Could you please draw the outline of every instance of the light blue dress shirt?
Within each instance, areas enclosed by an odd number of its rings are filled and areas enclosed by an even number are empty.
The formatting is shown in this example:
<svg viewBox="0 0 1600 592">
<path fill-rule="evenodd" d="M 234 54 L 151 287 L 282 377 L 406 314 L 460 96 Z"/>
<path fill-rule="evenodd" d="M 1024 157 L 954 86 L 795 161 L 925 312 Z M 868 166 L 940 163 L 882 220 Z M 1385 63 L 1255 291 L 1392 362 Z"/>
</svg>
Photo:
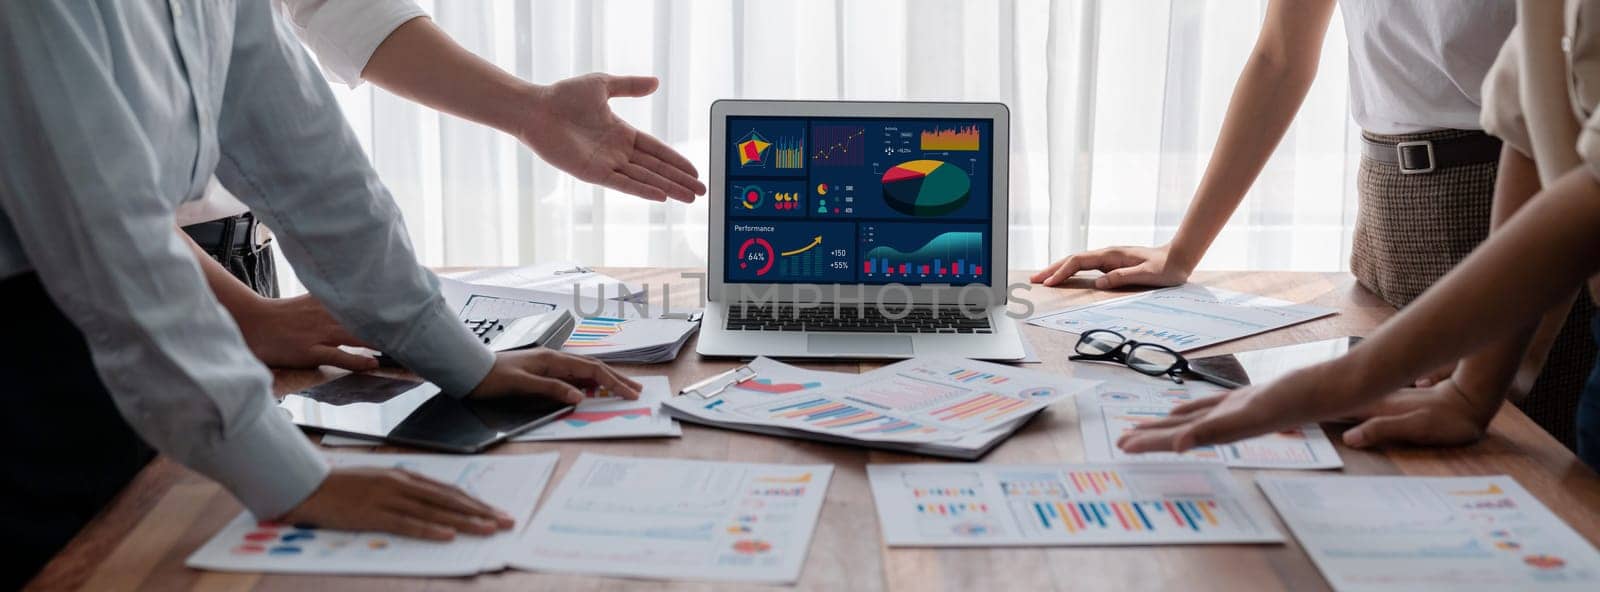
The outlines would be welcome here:
<svg viewBox="0 0 1600 592">
<path fill-rule="evenodd" d="M 372 170 L 315 65 L 277 23 L 266 0 L 30 0 L 0 2 L 0 213 L 0 279 L 35 270 L 50 296 L 85 335 L 97 369 L 125 419 L 153 447 L 225 485 L 257 516 L 276 516 L 296 505 L 319 485 L 329 468 L 302 434 L 272 404 L 269 373 L 247 350 L 234 323 L 207 288 L 199 268 L 174 229 L 174 207 L 199 197 L 212 173 L 271 228 L 306 286 L 346 327 L 449 392 L 466 393 L 486 375 L 494 359 L 443 304 L 436 277 L 418 265 L 395 203 Z"/>
</svg>

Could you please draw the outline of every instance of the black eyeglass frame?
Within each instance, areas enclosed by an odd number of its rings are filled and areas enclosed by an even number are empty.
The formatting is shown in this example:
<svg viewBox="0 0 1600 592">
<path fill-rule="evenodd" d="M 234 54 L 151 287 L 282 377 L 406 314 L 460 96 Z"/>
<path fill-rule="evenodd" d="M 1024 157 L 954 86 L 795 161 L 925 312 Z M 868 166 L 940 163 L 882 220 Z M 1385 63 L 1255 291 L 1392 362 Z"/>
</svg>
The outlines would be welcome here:
<svg viewBox="0 0 1600 592">
<path fill-rule="evenodd" d="M 1069 361 L 1115 362 L 1135 371 L 1151 376 L 1160 377 L 1164 376 L 1176 383 L 1184 383 L 1182 375 L 1189 372 L 1189 362 L 1183 355 L 1172 349 L 1162 345 L 1131 340 L 1116 331 L 1105 329 L 1096 329 L 1082 333 L 1074 349 L 1074 354 L 1068 357 Z M 1149 348 L 1169 353 L 1175 358 L 1176 362 L 1164 370 L 1148 370 L 1134 366 L 1130 362 L 1133 352 L 1140 348 Z M 1112 335 L 1119 339 L 1121 343 L 1103 354 L 1086 354 L 1081 352 L 1081 348 L 1091 337 L 1100 334 Z"/>
</svg>

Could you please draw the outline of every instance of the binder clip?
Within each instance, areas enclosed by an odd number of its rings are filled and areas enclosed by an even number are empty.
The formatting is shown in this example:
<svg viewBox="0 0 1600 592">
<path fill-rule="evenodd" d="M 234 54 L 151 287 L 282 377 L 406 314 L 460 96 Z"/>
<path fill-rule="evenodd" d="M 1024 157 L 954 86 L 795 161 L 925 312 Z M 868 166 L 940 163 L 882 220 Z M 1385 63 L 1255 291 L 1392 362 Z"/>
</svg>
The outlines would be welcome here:
<svg viewBox="0 0 1600 592">
<path fill-rule="evenodd" d="M 709 399 L 719 395 L 731 387 L 754 379 L 759 375 L 756 371 L 745 365 L 737 367 L 702 380 L 690 385 L 679 391 L 678 396 L 694 395 L 704 399 Z"/>
</svg>

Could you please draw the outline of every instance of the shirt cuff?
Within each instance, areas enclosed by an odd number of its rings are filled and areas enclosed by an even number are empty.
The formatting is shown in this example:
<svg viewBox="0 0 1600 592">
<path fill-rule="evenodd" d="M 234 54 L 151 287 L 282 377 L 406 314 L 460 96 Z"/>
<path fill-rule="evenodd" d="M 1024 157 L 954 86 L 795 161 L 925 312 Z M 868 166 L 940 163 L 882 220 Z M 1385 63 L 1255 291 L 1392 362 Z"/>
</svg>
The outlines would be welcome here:
<svg viewBox="0 0 1600 592">
<path fill-rule="evenodd" d="M 309 19 L 297 25 L 303 33 L 302 38 L 316 54 L 327 78 L 354 88 L 362 83 L 361 75 L 374 52 L 399 26 L 415 18 L 428 14 L 412 1 L 340 1 L 326 3 L 309 15 Z"/>
<path fill-rule="evenodd" d="M 458 316 L 445 305 L 442 296 L 437 296 L 437 280 L 432 280 L 436 295 L 433 302 L 413 325 L 414 329 L 385 349 L 384 353 L 393 357 L 408 369 L 440 387 L 445 393 L 458 397 L 464 396 L 474 389 L 488 374 L 495 361 L 495 355 L 467 329 Z"/>
<path fill-rule="evenodd" d="M 326 460 L 300 431 L 278 409 L 263 401 L 263 408 L 259 409 L 253 422 L 229 434 L 215 449 L 184 461 L 189 467 L 223 484 L 256 517 L 266 519 L 278 517 L 297 506 L 319 487 L 331 469 Z"/>
</svg>

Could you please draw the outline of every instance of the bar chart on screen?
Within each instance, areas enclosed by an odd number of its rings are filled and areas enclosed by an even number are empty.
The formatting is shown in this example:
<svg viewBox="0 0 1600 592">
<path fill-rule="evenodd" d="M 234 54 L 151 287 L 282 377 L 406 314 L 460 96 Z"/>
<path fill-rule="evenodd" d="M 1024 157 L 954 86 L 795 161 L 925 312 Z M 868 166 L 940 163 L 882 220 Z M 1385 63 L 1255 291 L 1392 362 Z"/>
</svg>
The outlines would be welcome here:
<svg viewBox="0 0 1600 592">
<path fill-rule="evenodd" d="M 920 281 L 975 282 L 984 279 L 988 252 L 981 226 L 971 225 L 918 225 L 881 223 L 861 225 L 859 250 L 862 254 L 860 269 L 862 280 L 878 282 L 914 280 Z"/>
</svg>

